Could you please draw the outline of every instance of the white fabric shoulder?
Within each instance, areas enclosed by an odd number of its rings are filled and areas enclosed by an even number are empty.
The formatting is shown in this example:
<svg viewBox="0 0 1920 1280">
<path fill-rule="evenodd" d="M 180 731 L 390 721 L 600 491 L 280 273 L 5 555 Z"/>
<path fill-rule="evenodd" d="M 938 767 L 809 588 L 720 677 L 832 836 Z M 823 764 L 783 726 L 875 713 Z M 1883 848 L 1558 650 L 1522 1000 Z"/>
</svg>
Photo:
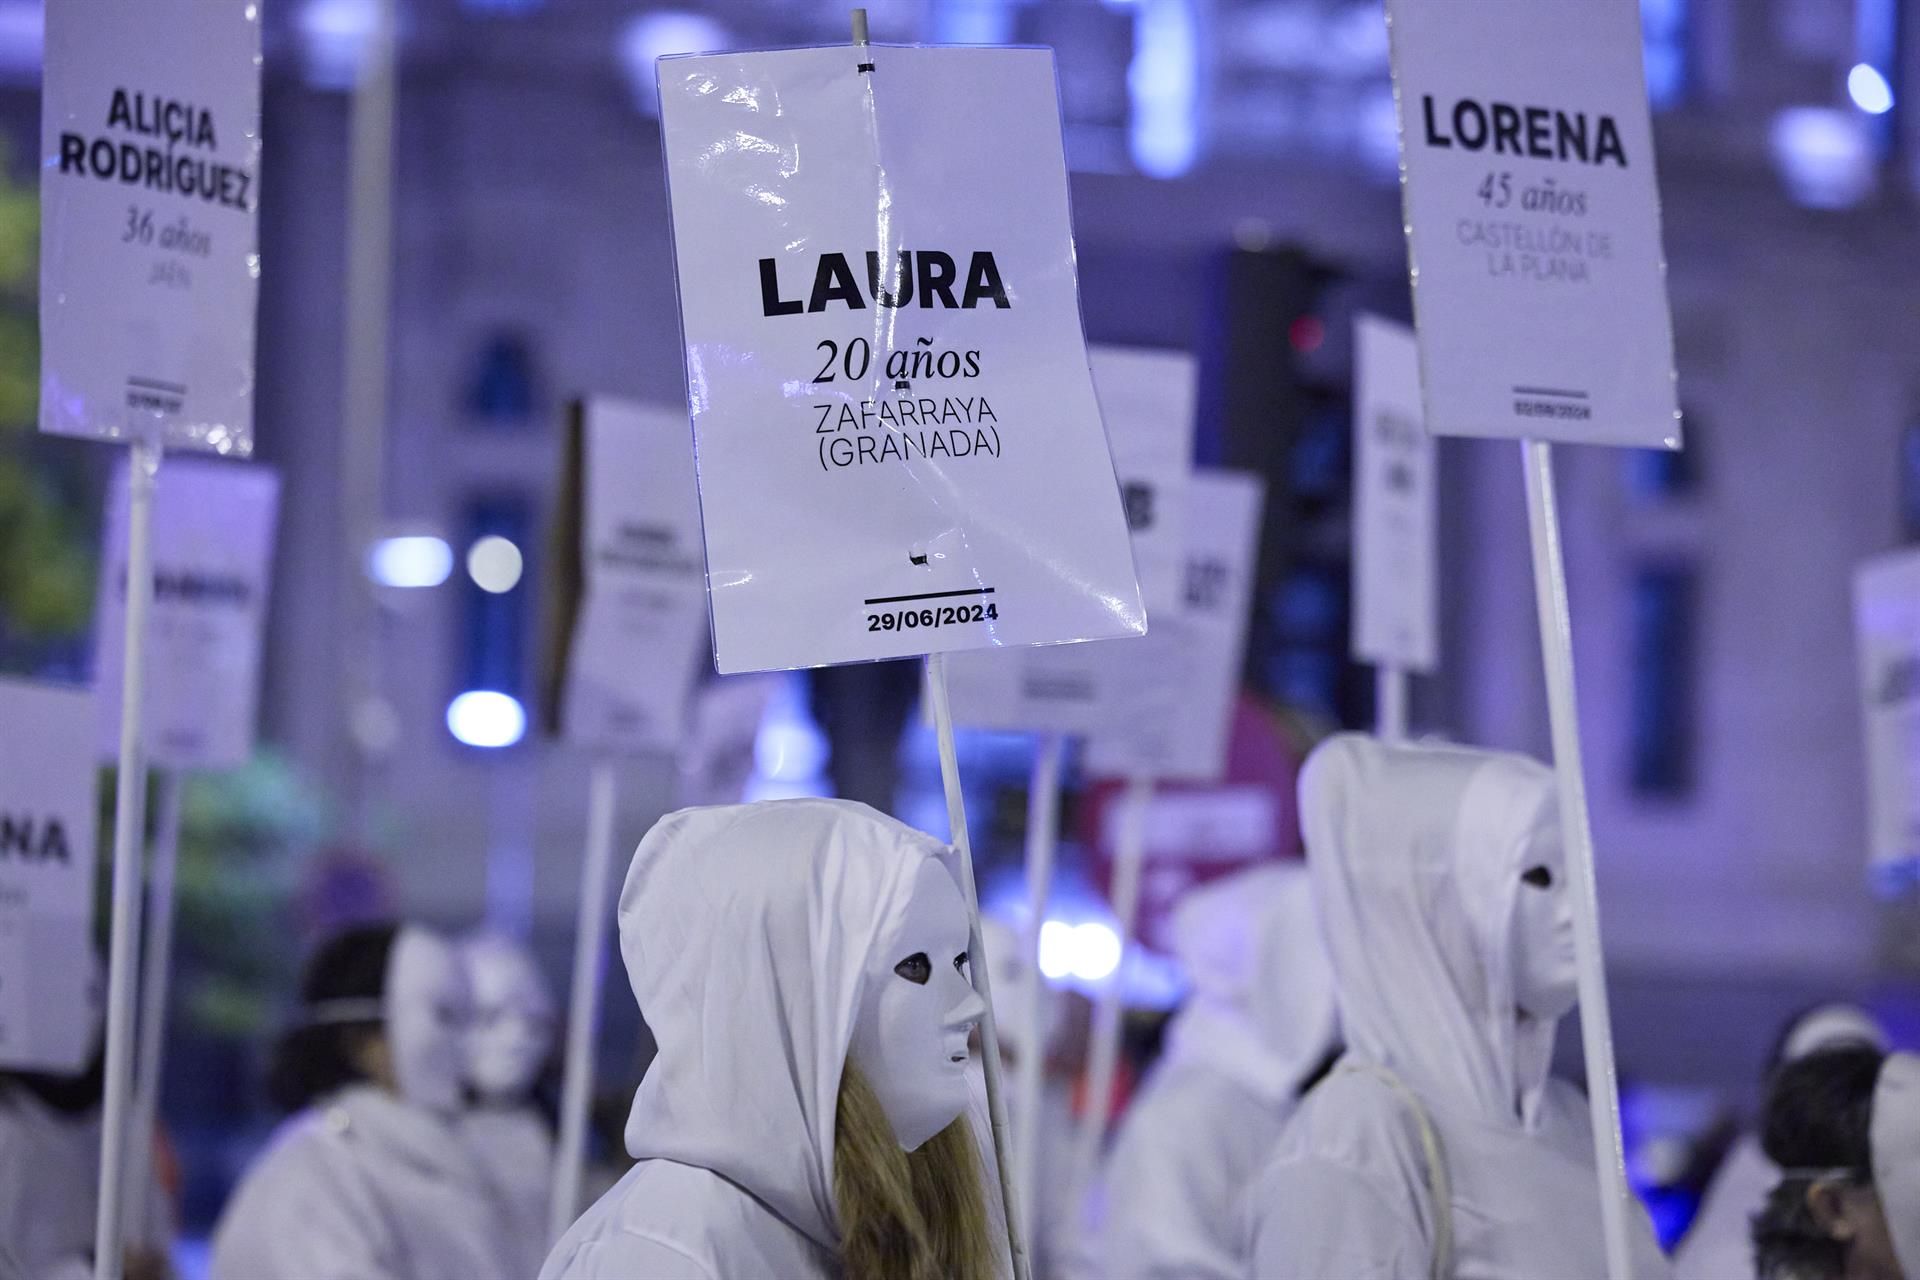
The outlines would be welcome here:
<svg viewBox="0 0 1920 1280">
<path fill-rule="evenodd" d="M 287 1122 L 242 1180 L 225 1208 L 213 1239 L 210 1280 L 404 1280 L 376 1206 L 347 1171 L 337 1135 L 328 1129 L 323 1114 L 307 1111 Z M 300 1258 L 299 1272 L 288 1270 L 289 1257 Z"/>
</svg>

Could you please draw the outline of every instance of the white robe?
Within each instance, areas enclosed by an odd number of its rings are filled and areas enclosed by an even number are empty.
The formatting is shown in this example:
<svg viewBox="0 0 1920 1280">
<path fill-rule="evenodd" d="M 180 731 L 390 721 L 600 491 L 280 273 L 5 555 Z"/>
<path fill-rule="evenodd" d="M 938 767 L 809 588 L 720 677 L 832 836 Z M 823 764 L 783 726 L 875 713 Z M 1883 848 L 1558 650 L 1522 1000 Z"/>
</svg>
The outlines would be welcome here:
<svg viewBox="0 0 1920 1280">
<path fill-rule="evenodd" d="M 897 928 L 921 864 L 946 852 L 933 839 L 861 806 L 842 801 L 796 800 L 677 812 L 662 819 L 640 843 L 622 892 L 618 914 L 622 952 L 637 1000 L 660 1049 L 635 1097 L 626 1134 L 627 1149 L 640 1163 L 567 1232 L 548 1257 L 540 1280 L 838 1280 L 838 1232 L 831 1173 L 838 1094 L 870 957 Z"/>
<path fill-rule="evenodd" d="M 525 1280 L 514 1271 L 515 1243 L 508 1234 L 502 1202 L 450 1122 L 376 1088 L 354 1085 L 286 1122 L 243 1179 L 225 1209 L 214 1236 L 210 1280 Z"/>
<path fill-rule="evenodd" d="M 1128 1111 L 1104 1170 L 1098 1273 L 1113 1280 L 1240 1280 L 1248 1266 L 1239 1215 L 1247 1186 L 1259 1175 L 1296 1104 L 1299 1087 L 1334 1047 L 1337 1027 L 1333 981 L 1314 914 L 1306 869 L 1298 864 L 1274 864 L 1219 881 L 1184 898 L 1174 919 L 1175 952 L 1190 975 L 1193 993 L 1168 1030 L 1166 1055 Z"/>
<path fill-rule="evenodd" d="M 1779 1170 L 1765 1155 L 1756 1136 L 1743 1135 L 1723 1160 L 1715 1174 L 1692 1225 L 1676 1251 L 1674 1261 L 1675 1280 L 1752 1280 L 1756 1267 L 1751 1232 L 1751 1218 L 1762 1210 L 1769 1194 L 1780 1178 Z"/>
<path fill-rule="evenodd" d="M 1248 1203 L 1252 1276 L 1307 1280 L 1427 1280 L 1433 1273 L 1443 1213 L 1452 1234 L 1450 1280 L 1605 1280 L 1597 1175 L 1584 1100 L 1548 1073 L 1555 1027 L 1516 1015 L 1511 945 L 1517 898 L 1531 840 L 1558 821 L 1553 777 L 1543 766 L 1517 757 L 1447 748 L 1392 748 L 1345 734 L 1316 750 L 1301 779 L 1301 808 L 1318 906 L 1339 988 L 1348 1055 L 1296 1112 Z M 1644 1214 L 1633 1214 L 1631 1246 L 1635 1280 L 1661 1280 L 1670 1273 Z M 1446 1202 L 1437 1204 L 1422 1128 L 1433 1136 L 1452 1187 Z"/>
<path fill-rule="evenodd" d="M 0 1086 L 0 1238 L 6 1249 L 0 1253 L 0 1280 L 48 1280 L 90 1276 L 95 1236 L 101 1142 L 101 1116 L 98 1107 L 75 1115 L 57 1111 L 24 1089 Z M 149 1185 L 149 1203 L 156 1206 L 130 1244 L 165 1254 L 170 1244 L 170 1224 L 163 1194 L 156 1183 Z"/>
<path fill-rule="evenodd" d="M 513 1275 L 530 1279 L 538 1274 L 550 1243 L 547 1236 L 555 1155 L 554 1135 L 545 1119 L 536 1108 L 482 1105 L 461 1114 L 458 1124 L 460 1134 L 499 1196 L 506 1232 L 515 1245 Z"/>
</svg>

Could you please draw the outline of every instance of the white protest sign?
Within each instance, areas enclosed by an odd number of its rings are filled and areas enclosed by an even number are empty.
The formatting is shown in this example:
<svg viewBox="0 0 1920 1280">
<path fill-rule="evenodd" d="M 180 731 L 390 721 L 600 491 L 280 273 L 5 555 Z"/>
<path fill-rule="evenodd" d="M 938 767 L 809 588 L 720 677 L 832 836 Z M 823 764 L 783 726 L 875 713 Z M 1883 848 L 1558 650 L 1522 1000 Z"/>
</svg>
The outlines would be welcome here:
<svg viewBox="0 0 1920 1280">
<path fill-rule="evenodd" d="M 1430 673 L 1437 664 L 1437 481 L 1434 443 L 1423 427 L 1418 349 L 1412 330 L 1377 317 L 1362 315 L 1356 324 L 1356 384 L 1354 402 L 1354 654 L 1364 661 Z"/>
<path fill-rule="evenodd" d="M 1920 551 L 1907 551 L 1870 559 L 1856 570 L 1854 585 L 1858 663 L 1866 744 L 1869 853 L 1874 866 L 1890 868 L 1920 861 Z"/>
<path fill-rule="evenodd" d="M 1150 620 L 1179 606 L 1187 481 L 1192 467 L 1198 373 L 1195 359 L 1184 352 L 1097 346 L 1090 351 L 1092 373 L 1130 531 L 1136 572 Z"/>
<path fill-rule="evenodd" d="M 41 137 L 41 429 L 59 434 L 116 439 L 152 436 L 162 444 L 244 457 L 251 451 L 255 308 L 259 267 L 256 208 L 260 136 L 260 9 L 256 3 L 205 4 L 187 0 L 62 0 L 47 7 Z"/>
<path fill-rule="evenodd" d="M 0 678 L 0 865 L 0 1068 L 77 1073 L 92 1049 L 96 1003 L 91 997 L 93 889 L 96 864 L 97 769 L 94 746 L 94 698 L 87 692 Z"/>
<path fill-rule="evenodd" d="M 871 45 L 661 59 L 659 73 L 679 291 L 719 671 L 738 672 L 1139 634 L 1147 627 L 1081 329 L 1052 53 L 1043 49 L 921 48 Z"/>
<path fill-rule="evenodd" d="M 1216 781 L 1226 768 L 1234 704 L 1240 685 L 1265 489 L 1257 478 L 1237 472 L 1195 472 L 1190 483 L 1181 611 L 1158 620 L 1147 638 L 1098 646 L 1104 659 L 1113 665 L 1099 727 L 1089 738 L 1085 763 L 1089 772 L 1117 776 L 1149 776 L 1158 781 Z"/>
<path fill-rule="evenodd" d="M 1388 0 L 1393 64 L 1400 115 L 1405 207 L 1425 383 L 1426 423 L 1433 434 L 1678 448 L 1680 436 L 1653 141 L 1644 83 L 1639 5 L 1630 0 L 1529 0 L 1525 3 L 1461 3 L 1457 0 Z"/>
<path fill-rule="evenodd" d="M 153 511 L 154 586 L 146 646 L 145 735 L 149 762 L 160 768 L 220 769 L 238 766 L 251 756 L 256 733 L 260 659 L 270 584 L 279 489 L 278 475 L 264 467 L 182 458 L 169 465 L 166 483 L 156 488 Z M 123 666 L 128 543 L 127 465 L 123 459 L 114 471 L 95 620 L 100 752 L 103 760 L 117 759 Z"/>
<path fill-rule="evenodd" d="M 567 740 L 607 753 L 672 752 L 685 736 L 689 696 L 700 671 L 708 634 L 708 616 L 692 449 L 685 410 L 593 397 L 583 411 L 583 515 L 580 543 L 583 596 L 568 655 L 560 725 Z"/>
</svg>

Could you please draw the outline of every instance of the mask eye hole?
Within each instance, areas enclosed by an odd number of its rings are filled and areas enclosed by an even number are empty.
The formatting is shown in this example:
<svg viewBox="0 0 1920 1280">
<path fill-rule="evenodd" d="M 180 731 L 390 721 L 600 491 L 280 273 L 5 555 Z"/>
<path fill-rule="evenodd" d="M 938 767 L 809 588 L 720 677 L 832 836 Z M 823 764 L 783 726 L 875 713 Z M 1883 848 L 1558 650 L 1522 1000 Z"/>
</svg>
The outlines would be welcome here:
<svg viewBox="0 0 1920 1280">
<path fill-rule="evenodd" d="M 925 952 L 917 952 L 899 962 L 894 968 L 897 975 L 917 985 L 925 985 L 930 979 L 932 971 L 930 959 Z"/>
<path fill-rule="evenodd" d="M 1554 883 L 1554 875 L 1550 868 L 1542 865 L 1530 868 L 1523 873 L 1521 878 L 1524 883 L 1531 887 L 1538 889 L 1550 889 Z"/>
<path fill-rule="evenodd" d="M 964 976 L 967 972 L 967 967 L 970 957 L 968 952 L 963 952 L 954 957 L 953 963 L 956 970 Z"/>
</svg>

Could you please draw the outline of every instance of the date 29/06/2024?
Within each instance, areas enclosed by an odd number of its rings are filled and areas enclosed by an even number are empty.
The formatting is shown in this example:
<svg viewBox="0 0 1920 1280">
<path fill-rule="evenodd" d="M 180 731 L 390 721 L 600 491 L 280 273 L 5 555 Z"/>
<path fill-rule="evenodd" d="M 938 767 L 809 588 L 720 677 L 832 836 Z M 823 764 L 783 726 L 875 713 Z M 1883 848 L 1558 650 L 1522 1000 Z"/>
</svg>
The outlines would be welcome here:
<svg viewBox="0 0 1920 1280">
<path fill-rule="evenodd" d="M 999 616 L 997 604 L 987 603 L 920 607 L 865 614 L 868 632 L 889 632 L 996 621 Z"/>
</svg>

